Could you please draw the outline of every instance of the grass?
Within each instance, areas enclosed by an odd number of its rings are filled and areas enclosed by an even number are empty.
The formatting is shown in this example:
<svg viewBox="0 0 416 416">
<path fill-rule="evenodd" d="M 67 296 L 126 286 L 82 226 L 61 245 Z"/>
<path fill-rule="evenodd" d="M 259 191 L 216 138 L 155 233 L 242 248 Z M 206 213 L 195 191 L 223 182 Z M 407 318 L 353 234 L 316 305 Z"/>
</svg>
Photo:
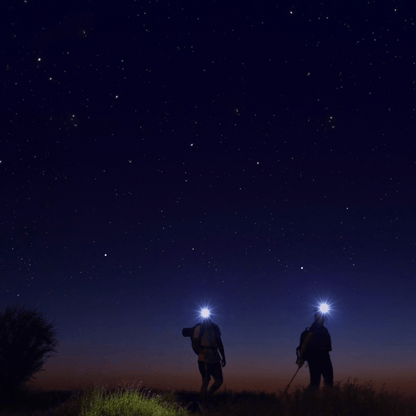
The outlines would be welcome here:
<svg viewBox="0 0 416 416">
<path fill-rule="evenodd" d="M 181 408 L 167 395 L 147 395 L 142 391 L 129 389 L 109 392 L 102 389 L 93 389 L 86 392 L 81 399 L 80 412 L 80 416 L 128 416 L 132 415 L 151 416 L 186 416 L 188 413 L 185 409 Z"/>
<path fill-rule="evenodd" d="M 249 391 L 236 392 L 223 389 L 216 394 L 212 403 L 200 406 L 198 393 L 194 391 L 186 391 L 166 392 L 146 389 L 140 384 L 126 384 L 113 389 L 102 386 L 78 391 L 72 394 L 61 392 L 44 392 L 25 390 L 20 392 L 16 404 L 0 411 L 0 416 L 172 416 L 189 416 L 198 413 L 214 416 L 345 416 L 416 416 L 416 403 L 412 403 L 397 392 L 392 393 L 385 390 L 375 391 L 372 383 L 358 384 L 357 380 L 348 380 L 344 384 L 338 383 L 330 390 L 322 389 L 314 394 L 302 387 L 282 397 L 282 392 L 272 393 Z"/>
<path fill-rule="evenodd" d="M 282 397 L 282 392 L 274 393 L 256 392 L 250 391 L 236 392 L 221 390 L 215 395 L 215 402 L 207 407 L 208 413 L 213 416 L 252 416 L 256 415 L 267 416 L 368 416 L 416 416 L 416 403 L 412 403 L 406 398 L 397 392 L 392 393 L 385 390 L 375 391 L 371 382 L 359 385 L 357 380 L 348 380 L 344 384 L 338 383 L 330 390 L 322 389 L 317 392 L 313 393 L 304 388 L 299 388 L 290 394 Z M 176 395 L 186 402 L 197 398 L 196 394 L 192 397 L 191 393 L 178 391 Z"/>
</svg>

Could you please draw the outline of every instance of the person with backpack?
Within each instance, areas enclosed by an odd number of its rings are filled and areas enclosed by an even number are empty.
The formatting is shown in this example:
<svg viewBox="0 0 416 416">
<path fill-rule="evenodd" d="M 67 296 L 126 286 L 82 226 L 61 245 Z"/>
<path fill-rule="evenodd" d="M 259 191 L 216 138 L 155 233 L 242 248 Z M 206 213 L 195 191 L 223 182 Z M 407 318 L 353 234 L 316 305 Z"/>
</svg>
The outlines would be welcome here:
<svg viewBox="0 0 416 416">
<path fill-rule="evenodd" d="M 218 325 L 212 322 L 211 318 L 205 318 L 202 323 L 197 324 L 193 329 L 191 337 L 193 351 L 198 355 L 198 365 L 200 373 L 202 377 L 201 395 L 202 401 L 209 401 L 214 393 L 220 388 L 223 383 L 223 378 L 222 369 L 226 364 L 224 348 L 221 338 L 221 333 Z M 208 391 L 208 386 L 212 376 L 214 382 Z"/>
<path fill-rule="evenodd" d="M 332 349 L 331 338 L 327 329 L 324 325 L 325 316 L 319 312 L 315 313 L 315 319 L 311 327 L 306 329 L 301 335 L 300 345 L 297 349 L 297 355 L 298 357 L 296 363 L 301 368 L 306 360 L 308 362 L 310 375 L 310 381 L 309 390 L 318 389 L 320 384 L 321 374 L 323 377 L 325 386 L 329 387 L 333 387 L 333 369 L 329 353 Z"/>
</svg>

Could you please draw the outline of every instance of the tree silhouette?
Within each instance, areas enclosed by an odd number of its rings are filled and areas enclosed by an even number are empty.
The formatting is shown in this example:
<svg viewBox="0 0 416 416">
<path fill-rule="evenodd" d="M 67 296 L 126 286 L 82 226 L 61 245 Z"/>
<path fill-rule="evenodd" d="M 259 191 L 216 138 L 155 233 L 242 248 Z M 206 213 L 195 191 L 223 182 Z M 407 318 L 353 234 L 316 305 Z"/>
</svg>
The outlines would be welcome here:
<svg viewBox="0 0 416 416">
<path fill-rule="evenodd" d="M 43 315 L 36 309 L 27 309 L 18 305 L 6 307 L 5 311 L 0 314 L 0 390 L 4 398 L 7 398 L 20 387 L 32 379 L 34 374 L 42 370 L 45 360 L 51 356 L 58 344 L 55 327 L 54 323 L 47 323 Z"/>
</svg>

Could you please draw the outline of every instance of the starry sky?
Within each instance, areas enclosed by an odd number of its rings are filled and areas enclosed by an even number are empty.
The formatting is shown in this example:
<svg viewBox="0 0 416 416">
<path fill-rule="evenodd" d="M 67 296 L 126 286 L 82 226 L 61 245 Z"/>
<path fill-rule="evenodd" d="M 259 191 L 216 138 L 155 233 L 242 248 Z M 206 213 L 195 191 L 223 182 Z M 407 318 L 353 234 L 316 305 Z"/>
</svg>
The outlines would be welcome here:
<svg viewBox="0 0 416 416">
<path fill-rule="evenodd" d="M 224 375 L 226 388 L 275 391 L 286 386 L 296 370 L 295 353 L 301 332 L 312 323 L 314 309 L 323 299 L 332 305 L 327 325 L 332 338 L 335 381 L 343 382 L 350 377 L 410 393 L 416 387 L 415 328 L 416 200 L 413 193 L 416 174 L 416 99 L 415 11 L 408 1 L 309 2 L 297 0 L 274 2 L 132 0 L 110 1 L 86 0 L 60 1 L 8 0 L 0 4 L 2 80 L 0 159 L 0 306 L 17 304 L 39 308 L 57 327 L 60 346 L 33 384 L 46 389 L 77 389 L 92 384 L 136 380 L 153 387 L 199 389 L 200 378 L 189 340 L 181 336 L 182 328 L 197 324 L 199 307 L 211 306 L 214 322 L 220 326 L 227 359 Z M 292 386 L 308 384 L 308 370 L 302 368 Z"/>
</svg>

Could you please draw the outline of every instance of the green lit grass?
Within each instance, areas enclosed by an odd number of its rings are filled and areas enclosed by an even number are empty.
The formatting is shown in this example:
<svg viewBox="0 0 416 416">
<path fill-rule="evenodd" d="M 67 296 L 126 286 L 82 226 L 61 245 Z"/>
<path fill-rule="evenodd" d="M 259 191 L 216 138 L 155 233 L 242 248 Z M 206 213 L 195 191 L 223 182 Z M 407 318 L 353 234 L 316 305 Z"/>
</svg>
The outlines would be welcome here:
<svg viewBox="0 0 416 416">
<path fill-rule="evenodd" d="M 82 396 L 80 408 L 80 416 L 129 416 L 133 415 L 148 416 L 187 416 L 188 412 L 184 408 L 179 408 L 176 404 L 169 401 L 167 396 L 163 396 L 147 397 L 143 392 L 130 390 L 125 391 L 107 392 L 99 390 L 86 391 L 86 394 Z"/>
</svg>

